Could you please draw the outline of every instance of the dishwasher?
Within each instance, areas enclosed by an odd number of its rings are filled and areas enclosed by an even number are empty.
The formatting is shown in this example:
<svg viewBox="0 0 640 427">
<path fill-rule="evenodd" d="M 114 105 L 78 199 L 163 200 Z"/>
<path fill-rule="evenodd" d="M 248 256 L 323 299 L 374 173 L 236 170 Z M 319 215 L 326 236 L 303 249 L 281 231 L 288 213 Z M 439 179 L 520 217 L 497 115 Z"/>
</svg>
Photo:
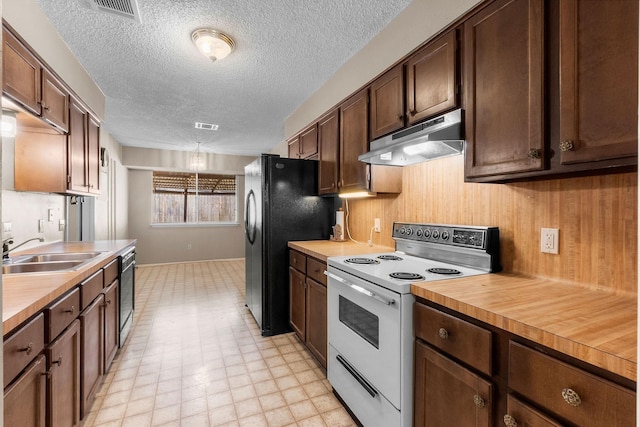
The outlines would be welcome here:
<svg viewBox="0 0 640 427">
<path fill-rule="evenodd" d="M 119 257 L 119 305 L 120 309 L 119 314 L 119 348 L 121 348 L 124 344 L 133 322 L 133 317 L 135 294 L 135 247 Z"/>
</svg>

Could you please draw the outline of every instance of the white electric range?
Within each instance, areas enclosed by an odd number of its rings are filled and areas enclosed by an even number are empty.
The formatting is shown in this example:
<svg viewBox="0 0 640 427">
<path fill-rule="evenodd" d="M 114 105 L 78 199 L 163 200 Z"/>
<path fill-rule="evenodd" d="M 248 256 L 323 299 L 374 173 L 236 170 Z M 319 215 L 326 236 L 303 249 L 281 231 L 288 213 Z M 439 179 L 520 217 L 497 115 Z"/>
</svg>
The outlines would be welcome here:
<svg viewBox="0 0 640 427">
<path fill-rule="evenodd" d="M 479 227 L 430 224 L 394 223 L 392 235 L 396 243 L 396 251 L 360 256 L 329 257 L 328 262 L 328 331 L 329 348 L 328 363 L 328 378 L 335 391 L 365 427 L 392 426 L 409 427 L 412 422 L 413 342 L 413 303 L 415 299 L 410 292 L 411 283 L 466 277 L 500 271 L 499 242 L 499 230 L 495 227 Z"/>
</svg>

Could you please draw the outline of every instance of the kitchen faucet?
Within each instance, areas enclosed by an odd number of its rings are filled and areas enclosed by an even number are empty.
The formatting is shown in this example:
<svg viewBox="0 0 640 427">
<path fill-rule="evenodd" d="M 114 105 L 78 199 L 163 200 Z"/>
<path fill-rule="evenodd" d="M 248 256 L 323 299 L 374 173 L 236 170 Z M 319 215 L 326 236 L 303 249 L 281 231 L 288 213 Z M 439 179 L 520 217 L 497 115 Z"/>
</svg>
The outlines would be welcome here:
<svg viewBox="0 0 640 427">
<path fill-rule="evenodd" d="M 2 255 L 3 263 L 8 262 L 9 258 L 9 252 L 14 250 L 24 245 L 29 242 L 36 240 L 39 240 L 40 242 L 44 242 L 44 238 L 40 237 L 32 238 L 25 241 L 17 245 L 10 249 L 9 250 L 9 245 L 14 243 L 13 238 L 11 237 L 2 241 Z"/>
</svg>

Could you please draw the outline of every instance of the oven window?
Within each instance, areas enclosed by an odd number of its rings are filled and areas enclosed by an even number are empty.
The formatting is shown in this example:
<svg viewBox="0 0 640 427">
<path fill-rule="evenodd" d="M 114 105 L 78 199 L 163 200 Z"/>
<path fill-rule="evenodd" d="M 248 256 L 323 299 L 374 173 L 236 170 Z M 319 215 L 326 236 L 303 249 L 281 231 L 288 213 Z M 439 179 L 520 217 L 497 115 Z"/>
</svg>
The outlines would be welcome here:
<svg viewBox="0 0 640 427">
<path fill-rule="evenodd" d="M 379 349 L 379 318 L 375 315 L 349 300 L 340 295 L 339 298 L 339 321 L 344 324 L 376 348 Z"/>
</svg>

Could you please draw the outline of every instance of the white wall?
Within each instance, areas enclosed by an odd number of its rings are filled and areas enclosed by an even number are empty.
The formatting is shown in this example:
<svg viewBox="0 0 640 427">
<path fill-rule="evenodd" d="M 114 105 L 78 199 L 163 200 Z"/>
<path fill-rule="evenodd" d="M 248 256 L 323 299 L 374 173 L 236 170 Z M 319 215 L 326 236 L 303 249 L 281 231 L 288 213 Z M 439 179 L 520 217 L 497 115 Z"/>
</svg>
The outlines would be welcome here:
<svg viewBox="0 0 640 427">
<path fill-rule="evenodd" d="M 212 226 L 199 225 L 177 226 L 152 226 L 152 170 L 189 172 L 194 153 L 129 147 L 122 147 L 123 164 L 129 169 L 128 181 L 129 185 L 128 213 L 129 217 L 129 236 L 137 239 L 137 261 L 141 264 L 148 264 L 215 259 L 244 258 L 244 226 L 243 222 L 244 212 L 244 167 L 256 158 L 251 156 L 238 156 L 203 153 L 204 163 L 203 173 L 231 174 L 239 176 L 237 187 L 238 201 L 236 225 Z"/>
</svg>

